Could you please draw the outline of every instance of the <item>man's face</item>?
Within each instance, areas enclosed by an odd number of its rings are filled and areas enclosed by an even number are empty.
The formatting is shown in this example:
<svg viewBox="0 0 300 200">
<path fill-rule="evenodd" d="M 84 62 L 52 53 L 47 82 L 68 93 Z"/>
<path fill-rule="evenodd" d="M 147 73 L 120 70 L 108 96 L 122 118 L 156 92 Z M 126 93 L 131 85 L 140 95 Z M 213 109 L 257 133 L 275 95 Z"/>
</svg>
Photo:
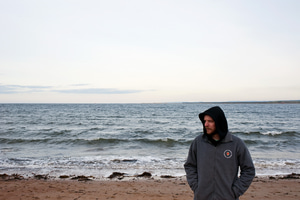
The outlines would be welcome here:
<svg viewBox="0 0 300 200">
<path fill-rule="evenodd" d="M 205 115 L 204 118 L 204 126 L 206 130 L 206 133 L 209 135 L 215 133 L 216 129 L 215 122 L 209 115 Z"/>
</svg>

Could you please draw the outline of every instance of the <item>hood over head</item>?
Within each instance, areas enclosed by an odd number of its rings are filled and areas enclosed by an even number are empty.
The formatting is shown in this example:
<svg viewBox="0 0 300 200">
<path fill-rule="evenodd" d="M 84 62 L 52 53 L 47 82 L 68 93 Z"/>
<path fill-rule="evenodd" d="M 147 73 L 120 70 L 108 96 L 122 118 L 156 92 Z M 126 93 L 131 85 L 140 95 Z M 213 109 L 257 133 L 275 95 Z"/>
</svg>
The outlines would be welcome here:
<svg viewBox="0 0 300 200">
<path fill-rule="evenodd" d="M 215 121 L 216 131 L 219 135 L 221 141 L 226 136 L 228 131 L 228 127 L 227 120 L 223 111 L 219 106 L 215 106 L 215 107 L 210 108 L 202 113 L 199 114 L 199 118 L 201 121 L 203 125 L 203 130 L 205 135 L 206 134 L 207 136 L 206 130 L 204 126 L 204 117 L 205 115 L 209 115 Z"/>
</svg>

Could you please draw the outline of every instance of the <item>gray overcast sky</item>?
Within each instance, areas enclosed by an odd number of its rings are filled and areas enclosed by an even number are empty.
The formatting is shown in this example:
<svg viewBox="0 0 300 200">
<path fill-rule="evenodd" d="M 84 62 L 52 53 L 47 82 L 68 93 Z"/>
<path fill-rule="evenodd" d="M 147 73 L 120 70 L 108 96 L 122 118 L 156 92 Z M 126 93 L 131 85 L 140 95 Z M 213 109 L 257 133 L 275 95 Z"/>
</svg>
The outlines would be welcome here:
<svg viewBox="0 0 300 200">
<path fill-rule="evenodd" d="M 12 103 L 16 102 L 33 103 L 129 103 L 199 101 L 295 100 L 300 98 L 300 1 L 296 0 L 281 1 L 277 0 L 231 1 L 171 0 L 147 1 L 139 0 L 124 1 L 118 0 L 87 0 L 83 1 L 69 0 L 53 0 L 49 1 L 31 0 L 0 0 L 0 103 Z"/>
</svg>

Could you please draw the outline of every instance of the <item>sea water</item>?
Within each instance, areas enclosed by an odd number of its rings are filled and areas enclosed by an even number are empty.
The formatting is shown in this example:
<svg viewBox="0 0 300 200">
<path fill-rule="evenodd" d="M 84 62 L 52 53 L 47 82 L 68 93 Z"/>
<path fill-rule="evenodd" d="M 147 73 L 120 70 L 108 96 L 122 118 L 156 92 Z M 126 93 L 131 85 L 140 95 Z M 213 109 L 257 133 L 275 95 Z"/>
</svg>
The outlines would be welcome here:
<svg viewBox="0 0 300 200">
<path fill-rule="evenodd" d="M 257 175 L 269 175 L 295 173 L 300 173 L 300 104 L 211 104 L 189 103 L 167 103 L 165 104 L 0 104 L 0 174 L 4 173 L 11 174 L 15 173 L 29 176 L 33 174 L 44 174 L 57 177 L 61 175 L 83 175 L 101 178 L 109 176 L 112 172 L 119 172 L 134 175 L 149 172 L 153 175 L 162 175 L 181 176 L 185 174 L 183 166 L 186 159 L 189 147 L 193 139 L 203 132 L 203 127 L 198 117 L 199 113 L 213 106 L 219 105 L 224 111 L 228 121 L 230 132 L 244 140 L 250 151 L 256 168 Z"/>
</svg>

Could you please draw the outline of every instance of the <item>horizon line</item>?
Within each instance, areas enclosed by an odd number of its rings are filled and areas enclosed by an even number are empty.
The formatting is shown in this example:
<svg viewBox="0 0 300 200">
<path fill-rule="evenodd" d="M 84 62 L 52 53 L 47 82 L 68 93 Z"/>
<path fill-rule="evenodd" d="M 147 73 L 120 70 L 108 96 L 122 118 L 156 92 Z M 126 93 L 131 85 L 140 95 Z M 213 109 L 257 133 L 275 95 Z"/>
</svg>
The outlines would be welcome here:
<svg viewBox="0 0 300 200">
<path fill-rule="evenodd" d="M 297 104 L 299 103 L 300 105 L 300 100 L 268 100 L 262 101 L 258 100 L 256 101 L 191 101 L 173 102 L 161 102 L 143 103 L 0 103 L 1 104 L 173 104 L 171 103 L 176 104 L 240 104 L 270 104 L 272 103 L 277 104 L 284 103 Z"/>
</svg>

